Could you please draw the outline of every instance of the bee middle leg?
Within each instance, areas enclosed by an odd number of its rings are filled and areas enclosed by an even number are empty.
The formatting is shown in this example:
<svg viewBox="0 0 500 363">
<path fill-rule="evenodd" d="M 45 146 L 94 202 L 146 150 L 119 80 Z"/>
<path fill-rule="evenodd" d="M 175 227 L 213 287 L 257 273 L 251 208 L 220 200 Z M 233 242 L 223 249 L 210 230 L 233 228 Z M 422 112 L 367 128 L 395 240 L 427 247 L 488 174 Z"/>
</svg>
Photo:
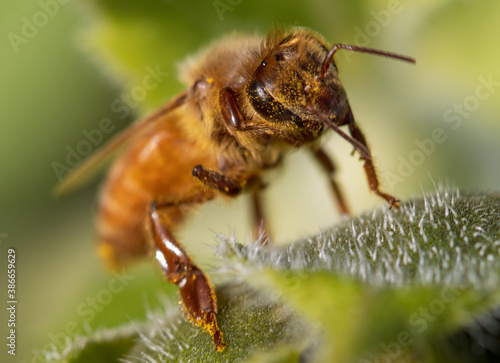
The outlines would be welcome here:
<svg viewBox="0 0 500 363">
<path fill-rule="evenodd" d="M 195 265 L 179 243 L 161 220 L 158 210 L 162 208 L 176 207 L 180 203 L 163 203 L 160 205 L 155 202 L 151 203 L 149 216 L 155 249 L 155 256 L 162 268 L 165 275 L 169 281 L 179 287 L 185 309 L 192 322 L 198 326 L 200 326 L 211 335 L 217 351 L 223 351 L 226 346 L 216 320 L 217 308 L 216 296 L 212 286 L 208 278 L 199 267 Z"/>
<path fill-rule="evenodd" d="M 253 226 L 254 232 L 254 236 L 260 240 L 262 245 L 267 244 L 269 238 L 265 225 L 262 205 L 260 195 L 260 191 L 263 187 L 263 184 L 261 180 L 258 176 L 251 176 L 242 182 L 238 182 L 223 174 L 215 171 L 205 169 L 202 165 L 198 165 L 193 170 L 192 174 L 205 184 L 218 191 L 228 196 L 234 197 L 240 194 L 246 189 L 252 189 Z"/>
<path fill-rule="evenodd" d="M 266 226 L 264 213 L 263 211 L 261 195 L 261 191 L 264 186 L 260 178 L 256 177 L 255 180 L 256 187 L 252 193 L 252 204 L 253 224 L 254 236 L 260 243 L 260 245 L 264 246 L 268 244 L 270 239 L 268 226 Z"/>
<path fill-rule="evenodd" d="M 333 162 L 330 157 L 326 154 L 324 150 L 320 148 L 315 149 L 310 149 L 316 159 L 319 163 L 325 172 L 328 174 L 331 188 L 337 203 L 338 209 L 341 215 L 349 215 L 350 213 L 349 209 L 345 200 L 342 192 L 335 179 L 334 178 L 336 170 L 335 166 Z"/>
</svg>

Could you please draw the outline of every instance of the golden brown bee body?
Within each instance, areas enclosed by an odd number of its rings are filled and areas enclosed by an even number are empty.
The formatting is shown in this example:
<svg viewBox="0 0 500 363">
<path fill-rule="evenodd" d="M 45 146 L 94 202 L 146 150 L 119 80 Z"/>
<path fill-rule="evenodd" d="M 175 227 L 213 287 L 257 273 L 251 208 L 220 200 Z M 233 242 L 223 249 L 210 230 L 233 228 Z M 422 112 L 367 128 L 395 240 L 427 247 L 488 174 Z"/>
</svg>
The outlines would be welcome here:
<svg viewBox="0 0 500 363">
<path fill-rule="evenodd" d="M 260 173 L 266 164 L 275 163 L 280 152 L 274 145 L 266 145 L 261 149 L 253 151 L 255 158 L 244 156 L 248 151 L 241 148 L 224 129 L 219 108 L 213 106 L 213 101 L 224 86 L 236 89 L 244 87 L 241 75 L 247 63 L 243 62 L 259 51 L 261 42 L 253 37 L 247 43 L 246 56 L 242 57 L 242 48 L 235 48 L 233 43 L 241 43 L 242 39 L 230 38 L 224 42 L 215 44 L 195 66 L 185 71 L 185 82 L 191 87 L 182 105 L 158 119 L 144 132 L 133 140 L 126 150 L 114 164 L 102 189 L 97 226 L 101 249 L 111 265 L 118 265 L 148 253 L 147 235 L 144 231 L 148 208 L 152 201 L 171 201 L 183 203 L 164 209 L 161 214 L 169 229 L 174 230 L 188 213 L 190 204 L 199 203 L 214 198 L 219 193 L 191 175 L 195 166 L 200 165 L 207 169 L 223 172 L 236 181 L 243 182 L 248 176 Z M 248 146 L 255 146 L 254 140 L 247 140 Z M 228 69 L 233 71 L 231 75 L 227 74 Z M 191 198 L 193 202 L 183 202 Z"/>
<path fill-rule="evenodd" d="M 179 286 L 184 306 L 190 319 L 210 333 L 219 352 L 226 347 L 216 321 L 217 305 L 213 289 L 206 275 L 193 263 L 174 236 L 175 232 L 193 206 L 220 196 L 234 197 L 246 191 L 254 192 L 254 220 L 257 232 L 262 233 L 262 215 L 258 195 L 261 185 L 261 174 L 268 168 L 275 166 L 290 149 L 304 146 L 310 149 L 330 177 L 331 187 L 343 214 L 348 210 L 333 176 L 335 170 L 331 161 L 315 142 L 326 130 L 331 129 L 348 141 L 360 152 L 370 189 L 389 202 L 391 206 L 398 206 L 395 198 L 380 191 L 370 153 L 364 137 L 356 124 L 332 59 L 338 48 L 371 53 L 412 61 L 407 57 L 371 49 L 338 44 L 329 49 L 320 35 L 308 30 L 294 28 L 288 31 L 274 31 L 264 40 L 254 37 L 232 36 L 209 47 L 194 60 L 188 62 L 181 76 L 189 89 L 151 116 L 125 131 L 90 160 L 66 182 L 62 189 L 118 146 L 128 141 L 127 149 L 114 164 L 101 192 L 97 225 L 101 253 L 110 265 L 119 266 L 153 251 L 169 281 Z M 340 130 L 339 126 L 347 126 L 351 136 Z"/>
<path fill-rule="evenodd" d="M 214 155 L 200 147 L 194 141 L 180 136 L 184 135 L 175 122 L 183 118 L 173 114 L 165 118 L 165 122 L 159 123 L 133 143 L 125 153 L 115 162 L 101 191 L 97 224 L 97 231 L 101 250 L 110 265 L 114 266 L 121 265 L 148 253 L 147 236 L 145 229 L 148 214 L 146 212 L 152 201 L 167 199 L 175 200 L 184 196 L 204 195 L 209 200 L 215 193 L 203 190 L 207 188 L 192 176 L 193 165 L 203 164 L 212 167 L 217 165 Z M 186 214 L 185 206 L 176 206 L 165 210 L 165 222 L 171 230 L 176 228 Z"/>
</svg>

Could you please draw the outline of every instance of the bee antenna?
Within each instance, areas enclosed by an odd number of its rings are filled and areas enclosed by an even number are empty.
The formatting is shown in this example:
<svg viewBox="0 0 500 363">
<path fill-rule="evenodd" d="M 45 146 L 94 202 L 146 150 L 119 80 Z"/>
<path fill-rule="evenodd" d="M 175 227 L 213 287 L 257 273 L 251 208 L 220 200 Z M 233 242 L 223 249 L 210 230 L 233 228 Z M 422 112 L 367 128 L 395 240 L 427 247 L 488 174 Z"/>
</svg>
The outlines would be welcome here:
<svg viewBox="0 0 500 363">
<path fill-rule="evenodd" d="M 338 134 L 340 136 L 350 143 L 353 147 L 359 151 L 362 157 L 366 160 L 371 160 L 372 158 L 371 154 L 368 148 L 360 142 L 352 137 L 343 132 L 336 124 L 322 114 L 318 112 L 309 104 L 308 110 L 316 115 L 326 127 L 328 127 Z"/>
<path fill-rule="evenodd" d="M 363 47 L 359 46 L 349 45 L 339 43 L 334 45 L 333 45 L 324 60 L 318 78 L 321 79 L 323 78 L 332 60 L 334 55 L 338 50 L 343 49 L 352 51 L 356 52 L 360 52 L 378 55 L 396 59 L 412 63 L 416 63 L 415 59 L 411 57 L 399 54 L 376 49 L 372 48 Z"/>
</svg>

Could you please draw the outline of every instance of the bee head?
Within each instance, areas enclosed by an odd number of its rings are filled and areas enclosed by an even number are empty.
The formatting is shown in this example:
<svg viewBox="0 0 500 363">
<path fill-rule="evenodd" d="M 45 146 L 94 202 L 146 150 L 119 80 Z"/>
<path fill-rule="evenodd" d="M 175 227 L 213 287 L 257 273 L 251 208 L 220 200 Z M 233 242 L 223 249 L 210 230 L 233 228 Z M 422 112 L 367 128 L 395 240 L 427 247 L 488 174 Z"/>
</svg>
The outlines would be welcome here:
<svg viewBox="0 0 500 363">
<path fill-rule="evenodd" d="M 328 50 L 320 38 L 311 33 L 300 30 L 286 36 L 267 52 L 255 71 L 248 85 L 247 92 L 252 107 L 271 127 L 275 134 L 289 143 L 297 145 L 316 139 L 324 130 L 324 125 L 314 113 L 313 108 L 331 119 L 337 119 L 347 104 L 346 94 L 338 79 L 336 67 L 330 67 L 322 80 L 318 79 L 322 64 L 327 54 Z"/>
<path fill-rule="evenodd" d="M 253 109 L 268 125 L 274 135 L 295 146 L 311 141 L 319 137 L 326 128 L 331 128 L 338 132 L 338 127 L 349 122 L 350 108 L 345 91 L 339 79 L 337 68 L 333 60 L 333 56 L 337 50 L 344 49 L 382 55 L 409 61 L 414 61 L 410 58 L 374 49 L 338 44 L 329 49 L 324 41 L 318 34 L 298 28 L 266 48 L 261 62 L 255 70 L 247 86 L 246 91 Z"/>
</svg>

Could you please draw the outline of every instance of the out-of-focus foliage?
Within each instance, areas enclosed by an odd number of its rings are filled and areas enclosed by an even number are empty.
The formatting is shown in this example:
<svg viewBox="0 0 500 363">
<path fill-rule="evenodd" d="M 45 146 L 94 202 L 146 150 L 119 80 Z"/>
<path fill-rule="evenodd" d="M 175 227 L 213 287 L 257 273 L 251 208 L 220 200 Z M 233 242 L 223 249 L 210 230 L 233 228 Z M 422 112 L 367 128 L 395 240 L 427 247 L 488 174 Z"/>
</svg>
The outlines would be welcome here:
<svg viewBox="0 0 500 363">
<path fill-rule="evenodd" d="M 65 338 L 101 327 L 122 324 L 133 318 L 144 318 L 146 305 L 158 306 L 158 291 L 173 292 L 150 266 L 132 268 L 119 276 L 131 276 L 109 300 L 105 292 L 116 276 L 105 274 L 93 250 L 93 215 L 96 204 L 96 184 L 64 200 L 53 199 L 50 191 L 66 171 L 55 167 L 55 163 L 70 168 L 99 146 L 138 117 L 161 104 L 183 89 L 176 76 L 176 64 L 208 43 L 232 31 L 267 33 L 274 25 L 307 26 L 322 33 L 328 41 L 366 45 L 416 56 L 417 66 L 360 54 L 339 54 L 337 61 L 354 113 L 369 142 L 385 189 L 404 199 L 432 186 L 428 171 L 434 179 L 473 189 L 497 189 L 500 171 L 495 165 L 499 155 L 500 72 L 499 27 L 497 19 L 500 5 L 496 0 L 388 1 L 371 0 L 357 1 L 226 1 L 76 1 L 48 0 L 36 2 L 7 0 L 1 3 L 0 83 L 3 91 L 0 99 L 3 121 L 0 125 L 2 175 L 0 193 L 0 252 L 15 246 L 18 256 L 19 301 L 18 332 L 20 360 L 40 359 L 35 347 L 64 346 Z M 276 240 L 289 242 L 339 221 L 325 179 L 305 155 L 299 153 L 292 155 L 281 172 L 272 175 L 264 198 Z M 213 242 L 213 232 L 234 233 L 244 241 L 249 230 L 243 210 L 247 203 L 243 197 L 231 206 L 211 205 L 191 221 L 180 237 L 200 265 L 213 266 L 207 244 Z M 339 164 L 339 180 L 356 214 L 381 201 L 369 194 L 360 162 L 349 155 L 352 149 L 338 138 L 325 139 L 326 147 Z M 157 66 L 169 75 L 144 97 L 137 98 L 124 109 L 116 108 L 143 81 L 144 72 Z M 100 129 L 102 119 L 110 119 L 113 128 L 87 150 L 80 147 L 88 138 L 85 133 Z M 436 138 L 435 128 L 444 131 Z M 6 291 L 2 280 L 0 290 Z"/>
</svg>

